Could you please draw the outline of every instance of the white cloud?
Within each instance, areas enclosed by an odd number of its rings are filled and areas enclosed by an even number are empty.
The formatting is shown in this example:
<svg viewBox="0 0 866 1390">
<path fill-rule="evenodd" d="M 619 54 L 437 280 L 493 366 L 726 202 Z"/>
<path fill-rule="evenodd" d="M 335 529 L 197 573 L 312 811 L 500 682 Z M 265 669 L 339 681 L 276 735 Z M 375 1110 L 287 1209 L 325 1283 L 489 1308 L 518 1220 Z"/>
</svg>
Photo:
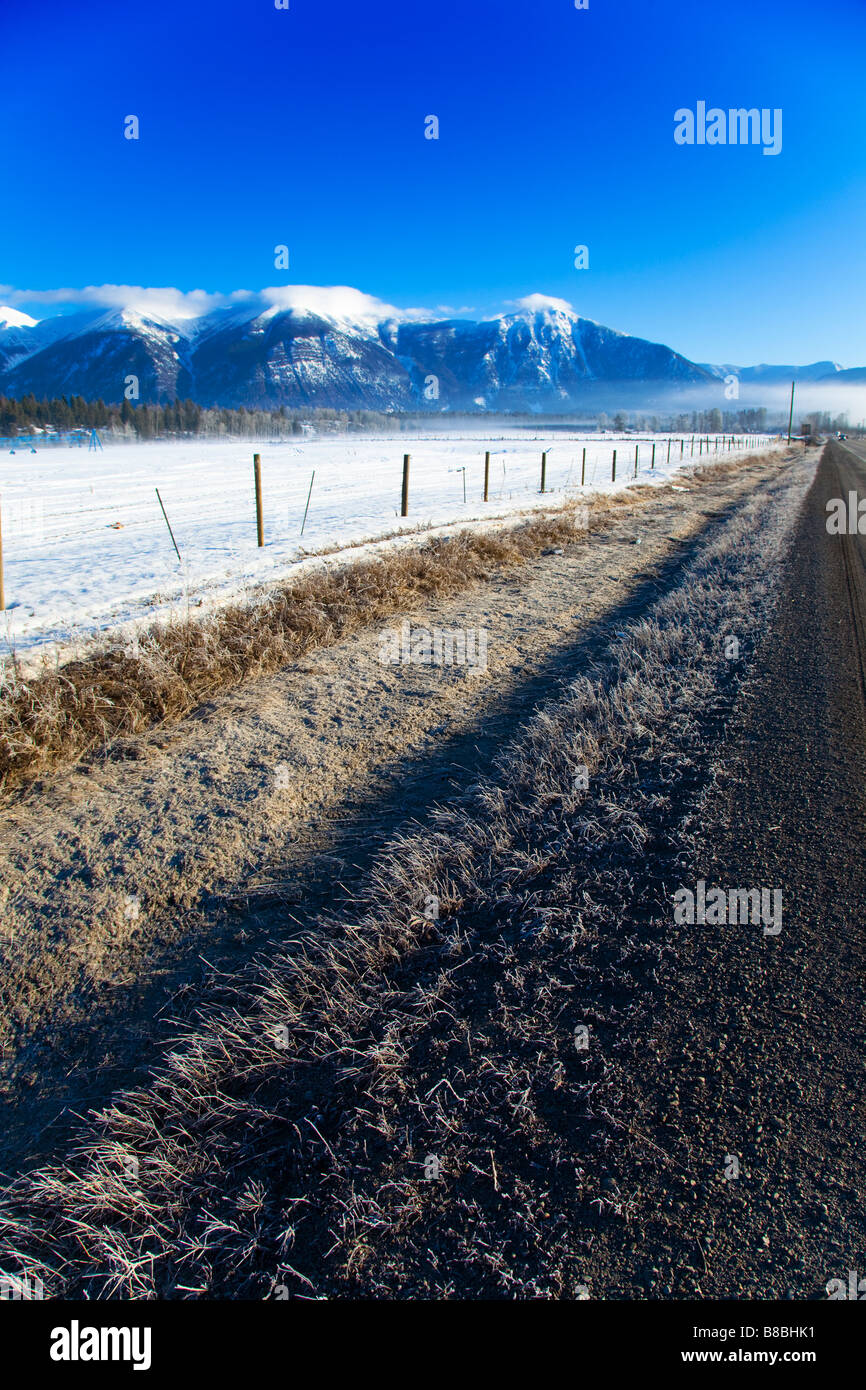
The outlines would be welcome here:
<svg viewBox="0 0 866 1390">
<path fill-rule="evenodd" d="M 260 297 L 268 306 L 279 310 L 306 309 L 334 318 L 342 319 L 379 321 L 384 318 L 399 316 L 404 312 L 356 289 L 345 286 L 323 286 L 289 285 L 266 288 L 260 292 Z"/>
<path fill-rule="evenodd" d="M 199 290 L 184 292 L 172 287 L 157 288 L 125 285 L 104 284 L 76 289 L 66 288 L 39 291 L 12 290 L 5 296 L 13 303 L 56 305 L 87 305 L 96 307 L 132 309 L 172 321 L 195 317 L 230 302 L 233 297 Z"/>
<path fill-rule="evenodd" d="M 542 312 L 546 310 L 558 311 L 573 316 L 576 312 L 572 304 L 562 299 L 535 293 L 512 302 L 515 308 L 531 313 Z"/>
<path fill-rule="evenodd" d="M 111 309 L 129 309 L 173 322 L 197 317 L 220 308 L 248 305 L 255 311 L 306 309 L 334 318 L 375 323 L 387 318 L 432 318 L 431 310 L 422 309 L 400 309 L 362 291 L 346 286 L 289 285 L 269 287 L 259 291 L 237 290 L 230 293 L 213 293 L 202 290 L 183 291 L 173 287 L 147 287 L 131 285 L 104 284 L 77 288 L 60 288 L 49 290 L 19 290 L 6 286 L 2 297 L 12 305 L 19 304 L 71 307 L 78 306 Z"/>
<path fill-rule="evenodd" d="M 214 293 L 199 289 L 184 291 L 174 287 L 148 287 L 132 285 L 104 284 L 75 288 L 60 288 L 48 290 L 23 290 L 0 286 L 0 302 L 13 306 L 25 305 L 29 308 L 42 305 L 64 310 L 76 307 L 130 310 L 173 322 L 193 319 L 218 309 L 248 306 L 253 314 L 269 311 L 308 310 L 334 319 L 374 325 L 386 319 L 421 322 L 476 316 L 479 310 L 471 306 L 448 306 L 399 308 L 353 287 L 344 286 L 281 285 L 256 291 L 241 289 L 228 293 Z M 567 301 L 539 294 L 508 302 L 507 309 L 531 313 L 552 310 L 574 315 L 575 311 Z"/>
</svg>

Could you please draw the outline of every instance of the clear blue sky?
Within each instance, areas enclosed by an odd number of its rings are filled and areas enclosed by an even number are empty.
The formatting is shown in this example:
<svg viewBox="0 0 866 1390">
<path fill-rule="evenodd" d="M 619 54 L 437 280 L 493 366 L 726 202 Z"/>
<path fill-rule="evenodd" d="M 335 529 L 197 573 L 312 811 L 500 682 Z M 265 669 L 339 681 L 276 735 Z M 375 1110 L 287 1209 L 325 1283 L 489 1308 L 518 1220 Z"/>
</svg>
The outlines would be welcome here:
<svg viewBox="0 0 866 1390">
<path fill-rule="evenodd" d="M 831 357 L 849 366 L 866 364 L 866 0 L 592 0 L 586 12 L 566 0 L 295 0 L 282 12 L 269 0 L 147 0 L 129 5 L 115 0 L 3 0 L 0 29 L 4 204 L 0 284 L 21 291 L 115 283 L 227 292 L 286 282 L 351 285 L 399 306 L 452 306 L 483 314 L 534 291 L 565 298 L 580 312 L 620 329 L 665 342 L 697 360 L 802 362 Z M 775 158 L 754 147 L 678 147 L 673 140 L 674 110 L 707 101 L 707 105 L 783 108 L 783 149 Z M 290 273 L 275 271 L 273 247 L 290 246 Z M 590 270 L 572 268 L 576 243 L 590 246 Z M 123 139 L 123 117 L 140 117 L 140 141 Z M 424 140 L 424 117 L 440 117 L 440 141 Z M 45 315 L 36 300 L 18 306 Z"/>
</svg>

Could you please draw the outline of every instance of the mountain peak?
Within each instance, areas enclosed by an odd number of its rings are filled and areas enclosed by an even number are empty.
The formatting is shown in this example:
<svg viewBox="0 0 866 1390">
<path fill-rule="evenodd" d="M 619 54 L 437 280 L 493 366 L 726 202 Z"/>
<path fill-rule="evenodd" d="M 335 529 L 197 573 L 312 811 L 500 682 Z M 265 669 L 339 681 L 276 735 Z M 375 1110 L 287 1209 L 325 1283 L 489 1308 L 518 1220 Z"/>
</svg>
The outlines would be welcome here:
<svg viewBox="0 0 866 1390">
<path fill-rule="evenodd" d="M 532 315 L 537 314 L 543 314 L 553 316 L 563 316 L 570 319 L 576 319 L 580 316 L 569 302 L 562 299 L 538 293 L 534 293 L 515 301 L 515 308 L 520 312 Z"/>
<path fill-rule="evenodd" d="M 39 321 L 19 311 L 7 306 L 0 306 L 0 328 L 21 327 L 36 327 Z"/>
<path fill-rule="evenodd" d="M 739 369 L 695 364 L 664 345 L 617 331 L 583 316 L 566 299 L 535 292 L 511 302 L 504 313 L 465 317 L 471 310 L 398 308 L 350 286 L 284 285 L 262 290 L 221 295 L 115 286 L 92 293 L 85 311 L 38 322 L 16 309 L 0 308 L 0 393 L 79 396 L 116 400 L 130 371 L 139 378 L 142 401 L 191 395 L 202 404 L 267 409 L 283 405 L 342 409 L 556 411 L 606 409 L 610 402 L 657 401 L 696 388 L 722 400 L 717 381 L 732 372 L 754 391 L 788 385 L 792 379 L 860 381 L 828 361 L 804 367 L 760 366 Z"/>
<path fill-rule="evenodd" d="M 150 331 L 155 328 L 161 330 L 179 331 L 177 325 L 171 320 L 147 308 L 130 305 L 108 309 L 105 313 L 89 321 L 87 325 L 88 331 L 97 332 L 125 329 L 138 333 Z"/>
<path fill-rule="evenodd" d="M 347 286 L 289 285 L 262 290 L 260 297 L 264 305 L 263 319 L 287 312 L 307 313 L 338 322 L 354 324 L 366 323 L 371 325 L 390 318 L 403 318 L 404 312 L 360 290 Z"/>
</svg>

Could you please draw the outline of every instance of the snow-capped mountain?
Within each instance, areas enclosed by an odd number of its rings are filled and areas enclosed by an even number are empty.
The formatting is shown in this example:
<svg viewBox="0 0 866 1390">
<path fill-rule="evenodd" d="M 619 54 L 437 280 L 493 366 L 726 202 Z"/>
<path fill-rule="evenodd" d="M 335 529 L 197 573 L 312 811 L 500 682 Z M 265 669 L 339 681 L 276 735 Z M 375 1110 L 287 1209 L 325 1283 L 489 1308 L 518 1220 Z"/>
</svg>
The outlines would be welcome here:
<svg viewBox="0 0 866 1390">
<path fill-rule="evenodd" d="M 133 307 L 43 321 L 54 326 L 49 332 L 33 320 L 0 328 L 0 390 L 6 394 L 71 395 L 121 401 L 128 377 L 136 376 L 141 401 L 190 396 L 205 405 L 257 408 L 312 406 L 383 409 L 567 409 L 577 403 L 587 382 L 687 383 L 708 380 L 707 372 L 666 347 L 614 331 L 580 316 L 564 302 L 532 295 L 513 312 L 482 320 L 425 318 L 393 311 L 358 292 L 298 287 L 279 304 L 248 302 L 171 322 L 147 310 Z"/>
<path fill-rule="evenodd" d="M 477 322 L 409 323 L 383 327 L 383 335 L 410 371 L 417 390 L 430 375 L 436 378 L 443 398 L 464 408 L 476 403 L 501 409 L 524 409 L 528 401 L 549 409 L 565 409 L 580 401 L 589 383 L 628 382 L 679 384 L 706 381 L 707 373 L 669 348 L 620 333 L 577 315 L 569 306 L 532 295 L 517 312 Z"/>
<path fill-rule="evenodd" d="M 27 315 L 7 306 L 0 306 L 0 329 L 19 328 L 32 328 L 37 326 L 38 321 Z"/>
<path fill-rule="evenodd" d="M 731 374 L 759 386 L 844 375 L 834 362 L 820 362 L 805 368 L 762 366 L 742 368 L 694 363 L 668 347 L 608 328 L 579 314 L 565 301 L 534 294 L 516 304 L 512 312 L 477 320 L 397 310 L 352 288 L 291 286 L 237 297 L 200 313 L 201 297 L 190 307 L 177 292 L 141 292 L 139 302 L 37 321 L 17 311 L 0 308 L 0 394 L 71 395 L 122 401 L 129 378 L 135 377 L 141 402 L 191 397 L 203 405 L 256 408 L 297 408 L 564 411 L 614 400 L 635 403 L 688 388 L 716 390 L 719 379 Z"/>
<path fill-rule="evenodd" d="M 810 382 L 830 379 L 843 370 L 840 365 L 829 360 L 803 365 L 788 365 L 760 364 L 752 366 L 738 366 L 731 364 L 712 365 L 708 364 L 701 364 L 710 374 L 719 378 L 735 374 L 741 382 L 753 382 L 769 385 L 785 385 L 795 381 Z"/>
<path fill-rule="evenodd" d="M 0 389 L 17 396 L 31 392 L 38 397 L 81 395 L 86 399 L 123 400 L 126 380 L 131 374 L 138 378 L 140 397 L 144 401 L 189 396 L 192 383 L 186 365 L 190 348 L 181 328 L 133 309 L 115 309 L 100 313 L 91 313 L 43 321 L 32 330 L 36 336 L 42 328 L 41 340 L 33 343 L 35 350 L 23 356 L 20 352 L 0 378 Z M 56 325 L 56 332 L 46 335 L 43 324 Z M 3 349 L 5 335 L 0 333 L 0 353 Z"/>
<path fill-rule="evenodd" d="M 5 306 L 0 306 L 0 374 L 17 360 L 33 351 L 36 340 L 33 331 L 38 328 L 38 321 L 27 315 Z"/>
<path fill-rule="evenodd" d="M 821 378 L 822 385 L 828 383 L 840 385 L 860 384 L 866 382 L 866 367 L 843 369 L 837 366 L 835 373 Z"/>
<path fill-rule="evenodd" d="M 80 333 L 89 323 L 100 317 L 101 311 L 91 310 L 67 316 L 59 315 L 39 321 L 6 306 L 0 306 L 0 392 L 4 389 L 7 372 L 17 363 L 32 357 L 59 339 Z"/>
<path fill-rule="evenodd" d="M 364 319 L 351 319 L 301 306 L 284 310 L 274 306 L 248 317 L 218 311 L 200 325 L 189 357 L 195 397 L 201 404 L 274 408 L 284 404 L 347 408 L 401 409 L 418 405 L 409 371 L 384 342 L 377 323 Z"/>
</svg>

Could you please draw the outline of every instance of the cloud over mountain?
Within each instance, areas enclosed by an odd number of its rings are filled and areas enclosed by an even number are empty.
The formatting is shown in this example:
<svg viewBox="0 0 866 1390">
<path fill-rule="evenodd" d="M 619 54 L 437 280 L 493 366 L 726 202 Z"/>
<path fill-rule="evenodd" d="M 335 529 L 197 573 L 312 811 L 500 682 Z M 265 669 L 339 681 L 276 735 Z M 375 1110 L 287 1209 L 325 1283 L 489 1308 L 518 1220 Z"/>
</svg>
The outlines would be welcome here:
<svg viewBox="0 0 866 1390">
<path fill-rule="evenodd" d="M 567 411 L 584 408 L 636 407 L 699 389 L 723 409 L 720 379 L 738 369 L 744 382 L 775 383 L 802 369 L 769 367 L 733 369 L 692 362 L 669 347 L 615 330 L 580 315 L 566 300 L 533 292 L 510 305 L 508 312 L 477 318 L 418 308 L 399 308 L 353 287 L 288 285 L 225 293 L 122 285 L 36 291 L 6 291 L 11 304 L 44 305 L 56 311 L 39 321 L 15 308 L 0 309 L 0 391 L 6 394 L 71 395 L 120 401 L 132 379 L 141 402 L 190 396 L 205 405 L 257 408 L 329 406 L 338 409 Z M 823 363 L 801 371 L 812 380 L 837 364 Z"/>
</svg>

